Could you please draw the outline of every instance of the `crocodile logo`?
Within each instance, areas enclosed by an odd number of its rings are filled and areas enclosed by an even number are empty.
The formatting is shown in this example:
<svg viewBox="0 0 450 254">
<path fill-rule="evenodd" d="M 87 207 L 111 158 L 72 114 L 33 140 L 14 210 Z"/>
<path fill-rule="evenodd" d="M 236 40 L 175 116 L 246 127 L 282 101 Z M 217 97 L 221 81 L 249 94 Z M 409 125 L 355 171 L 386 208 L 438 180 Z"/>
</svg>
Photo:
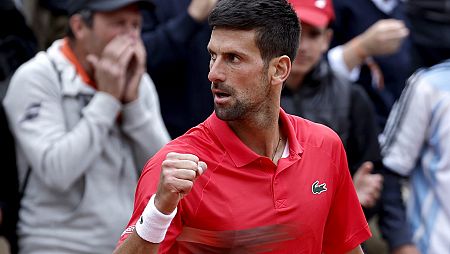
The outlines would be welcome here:
<svg viewBox="0 0 450 254">
<path fill-rule="evenodd" d="M 319 184 L 319 181 L 318 180 L 316 181 L 312 184 L 312 193 L 315 194 L 319 194 L 323 192 L 327 191 L 326 184 L 326 183 Z"/>
</svg>

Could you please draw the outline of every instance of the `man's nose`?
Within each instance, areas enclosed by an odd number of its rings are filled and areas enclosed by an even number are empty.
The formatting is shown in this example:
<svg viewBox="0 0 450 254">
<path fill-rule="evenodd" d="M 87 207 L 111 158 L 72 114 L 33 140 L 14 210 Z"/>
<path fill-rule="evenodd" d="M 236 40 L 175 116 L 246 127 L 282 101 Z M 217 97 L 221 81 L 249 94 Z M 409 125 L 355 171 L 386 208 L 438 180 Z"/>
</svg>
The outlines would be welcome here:
<svg viewBox="0 0 450 254">
<path fill-rule="evenodd" d="M 133 38 L 134 39 L 138 39 L 140 36 L 140 30 L 136 29 L 132 29 L 134 30 L 129 30 L 128 32 L 129 36 Z"/>
<path fill-rule="evenodd" d="M 211 60 L 210 66 L 210 70 L 208 75 L 208 79 L 212 82 L 221 82 L 225 81 L 224 65 L 223 61 L 219 58 L 218 57 L 215 61 Z"/>
<path fill-rule="evenodd" d="M 133 25 L 128 25 L 123 28 L 122 33 L 123 34 L 127 35 L 134 39 L 138 39 L 140 35 L 140 28 L 138 28 Z"/>
</svg>

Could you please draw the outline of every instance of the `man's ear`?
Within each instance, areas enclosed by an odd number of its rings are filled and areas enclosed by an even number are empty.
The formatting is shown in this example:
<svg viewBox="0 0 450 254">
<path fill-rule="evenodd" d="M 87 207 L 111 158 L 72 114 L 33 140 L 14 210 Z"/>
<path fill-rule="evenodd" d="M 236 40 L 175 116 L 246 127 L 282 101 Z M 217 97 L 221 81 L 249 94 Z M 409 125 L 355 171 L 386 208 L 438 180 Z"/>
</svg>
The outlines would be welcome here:
<svg viewBox="0 0 450 254">
<path fill-rule="evenodd" d="M 278 57 L 271 60 L 269 68 L 269 73 L 271 77 L 272 83 L 273 84 L 275 85 L 279 84 L 283 84 L 284 82 L 288 77 L 290 73 L 291 69 L 291 60 L 288 56 L 284 55 L 279 57 Z"/>
<path fill-rule="evenodd" d="M 75 14 L 71 16 L 69 20 L 69 25 L 75 37 L 75 39 L 79 40 L 82 39 L 86 36 L 86 32 L 87 32 L 89 28 L 83 20 L 81 15 L 79 14 Z"/>
</svg>

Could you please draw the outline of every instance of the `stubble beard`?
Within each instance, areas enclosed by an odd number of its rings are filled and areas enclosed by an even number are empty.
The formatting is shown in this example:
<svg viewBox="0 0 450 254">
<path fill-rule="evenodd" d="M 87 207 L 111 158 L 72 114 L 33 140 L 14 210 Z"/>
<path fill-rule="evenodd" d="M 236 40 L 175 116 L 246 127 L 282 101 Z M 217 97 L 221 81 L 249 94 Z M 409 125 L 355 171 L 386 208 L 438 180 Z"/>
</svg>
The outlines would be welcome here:
<svg viewBox="0 0 450 254">
<path fill-rule="evenodd" d="M 265 96 L 259 101 L 250 101 L 250 99 L 244 100 L 237 97 L 237 93 L 235 89 L 223 84 L 219 84 L 219 88 L 220 87 L 228 92 L 234 99 L 233 105 L 220 106 L 214 103 L 214 109 L 216 114 L 218 118 L 224 121 L 234 121 L 247 119 L 249 115 L 257 115 L 261 110 L 264 106 L 264 102 L 268 97 L 270 92 L 269 89 L 269 85 L 267 80 L 262 76 L 261 81 L 264 86 L 255 89 L 265 89 Z M 252 93 L 247 91 L 247 94 Z"/>
<path fill-rule="evenodd" d="M 215 112 L 218 118 L 225 121 L 233 121 L 243 119 L 246 114 L 247 110 L 244 104 L 240 101 L 236 101 L 234 105 L 228 106 L 218 106 L 216 103 L 214 106 Z"/>
</svg>

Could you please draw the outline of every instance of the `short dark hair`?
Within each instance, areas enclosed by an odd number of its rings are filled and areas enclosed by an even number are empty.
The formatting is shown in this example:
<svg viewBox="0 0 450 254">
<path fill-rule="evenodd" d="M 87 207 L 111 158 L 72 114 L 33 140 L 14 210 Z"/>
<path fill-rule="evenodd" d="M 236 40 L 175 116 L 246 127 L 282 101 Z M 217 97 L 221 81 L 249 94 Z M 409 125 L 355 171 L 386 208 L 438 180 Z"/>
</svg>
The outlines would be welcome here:
<svg viewBox="0 0 450 254">
<path fill-rule="evenodd" d="M 88 27 L 92 27 L 93 26 L 93 22 L 94 12 L 90 10 L 82 10 L 77 13 L 80 14 L 82 20 Z M 66 35 L 71 39 L 75 39 L 75 36 L 69 24 L 67 27 L 67 30 Z"/>
<path fill-rule="evenodd" d="M 256 30 L 256 44 L 260 51 L 262 59 L 267 63 L 275 57 L 286 55 L 293 61 L 297 53 L 301 30 L 299 21 L 295 12 L 287 0 L 220 0 L 209 16 L 209 23 L 212 28 L 221 28 L 237 30 Z"/>
</svg>

